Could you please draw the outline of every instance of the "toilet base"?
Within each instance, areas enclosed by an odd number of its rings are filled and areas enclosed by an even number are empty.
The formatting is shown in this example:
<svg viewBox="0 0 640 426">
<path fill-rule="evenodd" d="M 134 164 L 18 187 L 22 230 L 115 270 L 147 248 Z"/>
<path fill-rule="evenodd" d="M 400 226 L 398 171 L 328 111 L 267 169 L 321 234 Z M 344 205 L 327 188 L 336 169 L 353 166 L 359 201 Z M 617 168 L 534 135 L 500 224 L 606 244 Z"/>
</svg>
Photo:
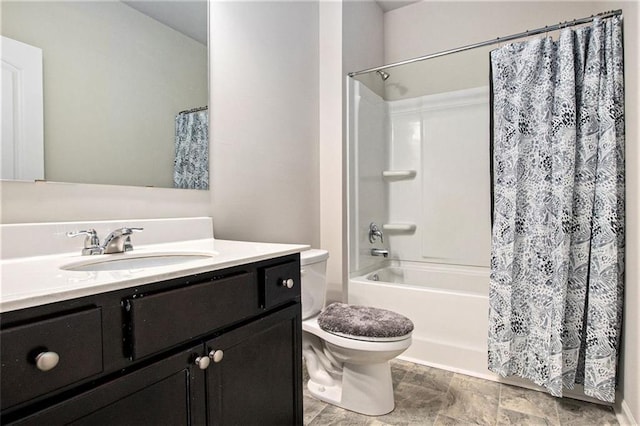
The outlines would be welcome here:
<svg viewBox="0 0 640 426">
<path fill-rule="evenodd" d="M 384 415 L 394 410 L 394 399 L 390 365 L 388 361 L 383 363 L 371 364 L 361 364 L 343 363 L 342 381 L 338 385 L 328 386 L 319 384 L 310 379 L 306 385 L 313 396 L 327 403 L 352 411 L 371 416 Z"/>
</svg>

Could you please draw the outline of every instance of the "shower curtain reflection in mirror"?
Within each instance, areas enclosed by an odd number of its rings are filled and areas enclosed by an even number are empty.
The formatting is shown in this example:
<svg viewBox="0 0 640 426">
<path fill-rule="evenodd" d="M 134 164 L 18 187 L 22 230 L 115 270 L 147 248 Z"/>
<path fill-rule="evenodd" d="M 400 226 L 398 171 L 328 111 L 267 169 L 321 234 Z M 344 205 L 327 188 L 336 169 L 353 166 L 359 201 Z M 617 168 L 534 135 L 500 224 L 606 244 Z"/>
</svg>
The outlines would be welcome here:
<svg viewBox="0 0 640 426">
<path fill-rule="evenodd" d="M 209 178 L 208 115 L 207 107 L 180 112 L 175 119 L 175 150 L 174 173 L 174 187 L 184 189 L 209 189 Z"/>
</svg>

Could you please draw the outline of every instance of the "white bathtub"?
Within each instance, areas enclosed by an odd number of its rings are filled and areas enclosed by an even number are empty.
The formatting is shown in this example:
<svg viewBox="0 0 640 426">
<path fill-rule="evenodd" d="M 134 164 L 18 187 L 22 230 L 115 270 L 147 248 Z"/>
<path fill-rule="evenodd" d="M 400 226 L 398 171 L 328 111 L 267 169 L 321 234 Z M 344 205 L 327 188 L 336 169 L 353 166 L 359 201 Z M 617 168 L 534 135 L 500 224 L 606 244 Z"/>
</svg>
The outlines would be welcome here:
<svg viewBox="0 0 640 426">
<path fill-rule="evenodd" d="M 487 370 L 488 291 L 489 285 L 489 268 L 468 267 L 392 261 L 387 267 L 349 279 L 348 302 L 393 310 L 410 318 L 415 326 L 412 345 L 400 358 L 410 361 L 480 377 L 495 379 L 495 375 Z"/>
</svg>

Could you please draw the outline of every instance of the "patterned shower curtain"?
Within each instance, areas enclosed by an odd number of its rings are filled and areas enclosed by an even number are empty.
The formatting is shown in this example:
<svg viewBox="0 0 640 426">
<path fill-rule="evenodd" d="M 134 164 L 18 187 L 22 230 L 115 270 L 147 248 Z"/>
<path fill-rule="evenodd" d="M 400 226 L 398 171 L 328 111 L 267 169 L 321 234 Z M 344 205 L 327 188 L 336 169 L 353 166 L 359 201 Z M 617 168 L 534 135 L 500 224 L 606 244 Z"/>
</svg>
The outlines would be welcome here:
<svg viewBox="0 0 640 426">
<path fill-rule="evenodd" d="M 174 172 L 174 187 L 186 189 L 209 189 L 208 128 L 208 110 L 199 109 L 195 111 L 180 112 L 175 119 L 175 149 Z"/>
<path fill-rule="evenodd" d="M 488 355 L 489 369 L 503 376 L 517 375 L 545 387 L 552 395 L 561 396 L 563 387 L 573 388 L 575 383 L 583 383 L 586 395 L 610 402 L 614 401 L 623 304 L 624 264 L 624 109 L 622 16 L 596 20 L 588 27 L 562 30 L 557 42 L 548 37 L 508 45 L 491 52 L 493 141 L 493 214 Z"/>
</svg>

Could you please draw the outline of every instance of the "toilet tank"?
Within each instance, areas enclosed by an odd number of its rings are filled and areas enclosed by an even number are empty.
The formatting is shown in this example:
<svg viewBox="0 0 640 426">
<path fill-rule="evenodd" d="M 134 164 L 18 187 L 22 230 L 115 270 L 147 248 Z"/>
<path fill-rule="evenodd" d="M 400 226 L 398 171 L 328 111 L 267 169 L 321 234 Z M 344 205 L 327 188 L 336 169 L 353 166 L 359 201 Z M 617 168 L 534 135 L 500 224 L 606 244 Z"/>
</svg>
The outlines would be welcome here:
<svg viewBox="0 0 640 426">
<path fill-rule="evenodd" d="M 301 291 L 302 319 L 308 318 L 320 313 L 324 306 L 325 302 L 327 282 L 326 275 L 326 265 L 329 255 L 326 250 L 314 249 L 310 249 L 300 253 L 301 267 Z"/>
</svg>

